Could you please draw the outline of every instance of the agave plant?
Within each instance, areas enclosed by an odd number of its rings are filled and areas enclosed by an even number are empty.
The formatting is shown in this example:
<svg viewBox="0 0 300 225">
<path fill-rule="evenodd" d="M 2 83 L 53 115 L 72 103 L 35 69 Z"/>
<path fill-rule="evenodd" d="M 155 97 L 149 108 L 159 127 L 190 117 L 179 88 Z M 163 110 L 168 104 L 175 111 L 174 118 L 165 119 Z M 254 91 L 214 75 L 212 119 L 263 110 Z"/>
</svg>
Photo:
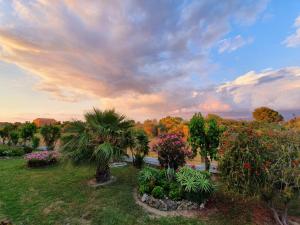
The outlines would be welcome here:
<svg viewBox="0 0 300 225">
<path fill-rule="evenodd" d="M 96 173 L 95 177 L 97 182 L 104 182 L 110 179 L 110 169 L 109 164 L 112 159 L 122 155 L 127 147 L 124 140 L 127 136 L 123 135 L 133 126 L 133 122 L 126 119 L 126 117 L 117 113 L 113 110 L 109 110 L 101 111 L 95 108 L 94 110 L 85 114 L 85 122 L 79 121 L 75 121 L 71 123 L 66 127 L 65 132 L 69 134 L 62 139 L 63 143 L 62 150 L 64 156 L 70 159 L 76 164 L 84 163 L 91 164 L 95 164 L 96 168 Z"/>
</svg>

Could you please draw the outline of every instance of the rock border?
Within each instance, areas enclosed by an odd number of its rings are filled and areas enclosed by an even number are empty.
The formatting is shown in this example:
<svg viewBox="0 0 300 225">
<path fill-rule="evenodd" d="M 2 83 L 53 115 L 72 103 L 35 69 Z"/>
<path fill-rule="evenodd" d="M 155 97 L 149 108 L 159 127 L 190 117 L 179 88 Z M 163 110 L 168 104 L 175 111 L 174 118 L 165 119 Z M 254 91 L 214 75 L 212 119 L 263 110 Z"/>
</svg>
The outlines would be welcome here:
<svg viewBox="0 0 300 225">
<path fill-rule="evenodd" d="M 194 218 L 199 216 L 200 214 L 201 209 L 195 210 L 178 210 L 164 211 L 154 208 L 150 206 L 146 203 L 142 202 L 141 198 L 140 197 L 136 188 L 133 191 L 133 196 L 135 201 L 137 205 L 141 206 L 144 210 L 151 214 L 152 214 L 153 217 L 172 217 L 181 216 L 189 218 Z"/>
<path fill-rule="evenodd" d="M 113 183 L 117 180 L 117 178 L 113 176 L 111 176 L 111 179 L 103 183 L 96 183 L 96 182 L 95 178 L 92 179 L 87 181 L 88 186 L 95 188 L 102 187 L 102 186 L 106 186 Z"/>
</svg>

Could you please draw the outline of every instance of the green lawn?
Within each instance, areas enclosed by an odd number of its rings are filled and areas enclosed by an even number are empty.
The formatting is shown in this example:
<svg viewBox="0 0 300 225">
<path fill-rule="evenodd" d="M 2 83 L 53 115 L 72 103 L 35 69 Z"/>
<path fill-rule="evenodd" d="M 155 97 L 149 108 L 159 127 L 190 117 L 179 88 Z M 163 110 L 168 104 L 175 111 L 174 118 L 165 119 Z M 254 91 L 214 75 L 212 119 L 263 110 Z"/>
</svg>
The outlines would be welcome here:
<svg viewBox="0 0 300 225">
<path fill-rule="evenodd" d="M 113 175 L 117 177 L 117 182 L 108 186 L 97 189 L 90 188 L 86 185 L 86 181 L 92 177 L 94 172 L 93 169 L 86 167 L 73 167 L 69 165 L 60 165 L 42 169 L 29 169 L 25 167 L 25 163 L 23 159 L 12 159 L 8 160 L 0 160 L 0 219 L 9 218 L 14 224 L 31 225 L 40 225 L 49 224 L 53 225 L 74 224 L 89 224 L 122 225 L 149 224 L 154 225 L 158 224 L 181 225 L 185 224 L 222 225 L 235 225 L 254 224 L 251 212 L 245 205 L 235 204 L 228 206 L 226 202 L 221 202 L 225 206 L 220 210 L 216 209 L 214 212 L 200 218 L 192 219 L 187 219 L 179 217 L 173 218 L 165 218 L 153 219 L 145 212 L 140 207 L 135 204 L 132 194 L 133 189 L 136 183 L 136 176 L 137 170 L 130 166 L 120 168 L 116 168 L 112 170 Z M 297 206 L 294 211 L 299 212 Z"/>
</svg>

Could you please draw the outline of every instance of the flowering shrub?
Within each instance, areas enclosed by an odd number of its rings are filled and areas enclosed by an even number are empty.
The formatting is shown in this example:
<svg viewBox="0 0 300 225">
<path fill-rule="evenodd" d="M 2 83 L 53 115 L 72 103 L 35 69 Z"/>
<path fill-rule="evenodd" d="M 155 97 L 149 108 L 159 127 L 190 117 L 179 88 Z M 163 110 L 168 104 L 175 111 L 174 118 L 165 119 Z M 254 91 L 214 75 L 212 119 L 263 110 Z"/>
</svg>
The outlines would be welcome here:
<svg viewBox="0 0 300 225">
<path fill-rule="evenodd" d="M 41 151 L 39 152 L 34 152 L 26 155 L 25 158 L 27 161 L 28 168 L 29 167 L 41 167 L 54 164 L 58 162 L 59 155 L 58 152 L 54 151 Z"/>
<path fill-rule="evenodd" d="M 232 191 L 250 196 L 259 196 L 267 203 L 266 205 L 270 208 L 274 215 L 274 219 L 280 224 L 284 225 L 288 224 L 288 220 L 287 213 L 290 200 L 296 199 L 300 192 L 300 169 L 299 165 L 300 151 L 300 134 L 296 132 L 287 130 L 255 130 L 250 127 L 236 127 L 228 130 L 224 133 L 221 143 L 221 152 L 223 152 L 219 165 L 219 169 L 223 180 L 228 189 Z"/>
<path fill-rule="evenodd" d="M 188 149 L 184 141 L 183 140 L 181 135 L 177 134 L 163 134 L 165 135 L 161 135 L 159 140 L 157 144 L 152 149 L 158 153 L 158 159 L 160 163 L 161 166 L 165 168 L 171 168 L 176 169 L 180 166 L 184 166 L 186 157 L 188 157 L 192 155 L 192 154 Z"/>
</svg>

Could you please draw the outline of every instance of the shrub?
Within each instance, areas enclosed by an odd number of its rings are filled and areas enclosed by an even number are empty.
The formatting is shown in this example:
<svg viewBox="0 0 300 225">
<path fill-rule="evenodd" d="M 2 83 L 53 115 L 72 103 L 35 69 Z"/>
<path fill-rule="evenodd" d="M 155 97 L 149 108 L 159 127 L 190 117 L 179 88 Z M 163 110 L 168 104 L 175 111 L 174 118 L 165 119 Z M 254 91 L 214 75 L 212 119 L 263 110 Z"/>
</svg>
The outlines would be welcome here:
<svg viewBox="0 0 300 225">
<path fill-rule="evenodd" d="M 155 145 L 153 149 L 158 153 L 158 159 L 160 163 L 161 166 L 165 168 L 172 168 L 176 170 L 179 166 L 183 166 L 184 165 L 186 161 L 185 162 L 186 157 L 190 156 L 192 152 L 189 152 L 187 147 L 185 143 L 182 139 L 182 136 L 178 134 L 163 134 L 165 135 L 161 135 L 159 140 L 157 144 Z"/>
<path fill-rule="evenodd" d="M 151 193 L 151 195 L 155 198 L 162 199 L 164 196 L 164 191 L 162 187 L 160 186 L 155 186 Z"/>
<path fill-rule="evenodd" d="M 33 150 L 33 148 L 29 146 L 23 146 L 23 151 L 24 149 L 25 154 L 31 153 Z"/>
<path fill-rule="evenodd" d="M 151 194 L 152 189 L 151 188 L 148 184 L 142 184 L 140 185 L 139 186 L 139 190 L 140 194 L 146 194 L 144 193 Z"/>
<path fill-rule="evenodd" d="M 39 146 L 40 142 L 40 138 L 36 136 L 35 135 L 32 139 L 32 147 L 33 149 L 37 149 Z"/>
<path fill-rule="evenodd" d="M 180 169 L 177 174 L 177 180 L 183 189 L 186 200 L 187 199 L 191 201 L 194 201 L 198 203 L 202 203 L 210 197 L 214 190 L 214 186 L 210 178 L 210 173 L 196 170 L 186 166 Z"/>
<path fill-rule="evenodd" d="M 28 168 L 29 167 L 41 167 L 50 165 L 54 164 L 58 162 L 59 155 L 58 152 L 54 151 L 39 151 L 41 152 L 37 152 L 31 153 L 26 155 L 25 158 L 27 161 Z"/>
<path fill-rule="evenodd" d="M 19 147 L 4 145 L 0 145 L 0 157 L 4 157 L 6 156 L 8 157 L 23 156 L 25 153 L 23 149 L 24 148 Z"/>
<path fill-rule="evenodd" d="M 141 189 L 145 190 L 145 192 L 150 194 L 154 187 L 160 183 L 161 183 L 161 172 L 157 169 L 150 167 L 145 167 L 144 169 L 139 172 L 138 179 L 139 186 L 145 186 Z"/>
<path fill-rule="evenodd" d="M 265 131 L 256 131 L 250 128 L 239 128 L 226 131 L 222 140 L 221 148 L 225 149 L 219 165 L 221 176 L 227 188 L 235 192 L 249 196 L 259 196 L 267 203 L 266 205 L 271 209 L 278 224 L 284 225 L 288 224 L 288 220 L 287 213 L 290 200 L 296 199 L 299 194 L 300 188 L 300 169 L 299 165 L 300 149 L 300 134 L 292 131 L 277 131 L 273 130 Z"/>
<path fill-rule="evenodd" d="M 182 189 L 180 185 L 178 183 L 174 182 L 170 184 L 169 188 L 168 197 L 173 200 L 177 201 L 182 199 Z"/>
</svg>

